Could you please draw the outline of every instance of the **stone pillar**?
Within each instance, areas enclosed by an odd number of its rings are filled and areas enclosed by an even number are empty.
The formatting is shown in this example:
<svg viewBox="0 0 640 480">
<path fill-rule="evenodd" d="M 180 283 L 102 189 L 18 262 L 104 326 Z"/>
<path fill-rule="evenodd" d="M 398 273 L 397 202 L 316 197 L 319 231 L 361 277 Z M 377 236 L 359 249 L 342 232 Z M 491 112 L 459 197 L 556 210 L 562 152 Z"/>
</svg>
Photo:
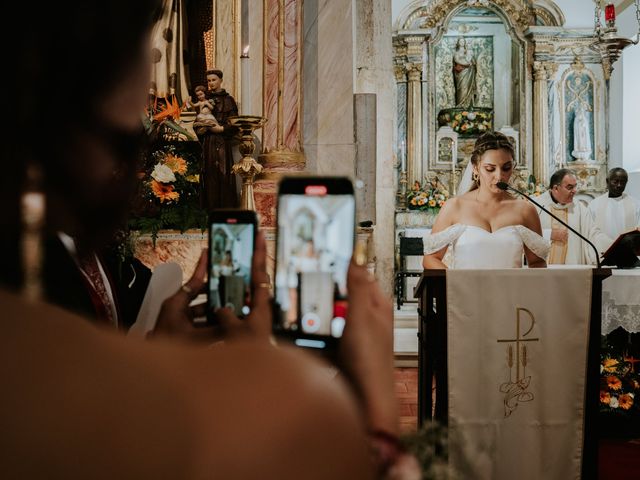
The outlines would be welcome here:
<svg viewBox="0 0 640 480">
<path fill-rule="evenodd" d="M 397 95 L 396 101 L 397 121 L 397 137 L 396 144 L 397 166 L 398 174 L 397 183 L 396 207 L 404 211 L 407 207 L 406 195 L 408 182 L 407 177 L 406 153 L 407 137 L 407 74 L 402 57 L 396 57 L 394 71 L 396 83 Z"/>
<path fill-rule="evenodd" d="M 408 77 L 407 100 L 407 178 L 410 187 L 416 181 L 422 182 L 423 178 L 422 161 L 422 95 L 421 88 L 422 64 L 409 64 L 407 68 Z"/>
<path fill-rule="evenodd" d="M 264 0 L 263 7 L 264 42 L 263 47 L 263 114 L 268 120 L 263 130 L 262 141 L 262 154 L 258 157 L 264 168 L 254 187 L 256 206 L 262 226 L 275 227 L 275 196 L 277 189 L 277 182 L 283 173 L 299 171 L 304 168 L 305 162 L 302 146 L 302 103 L 301 99 L 302 87 L 302 0 Z"/>
<path fill-rule="evenodd" d="M 536 178 L 536 182 L 547 183 L 549 179 L 549 169 L 548 160 L 549 142 L 548 119 L 549 115 L 548 108 L 548 100 L 547 69 L 544 62 L 534 61 L 533 67 L 534 77 L 533 106 L 533 174 Z"/>
</svg>

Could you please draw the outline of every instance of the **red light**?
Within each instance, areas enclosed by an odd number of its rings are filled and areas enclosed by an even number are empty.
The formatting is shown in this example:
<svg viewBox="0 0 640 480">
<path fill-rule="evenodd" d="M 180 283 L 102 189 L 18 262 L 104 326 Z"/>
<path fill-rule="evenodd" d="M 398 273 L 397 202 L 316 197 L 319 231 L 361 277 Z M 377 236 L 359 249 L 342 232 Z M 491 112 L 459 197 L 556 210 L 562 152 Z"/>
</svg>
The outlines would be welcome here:
<svg viewBox="0 0 640 480">
<path fill-rule="evenodd" d="M 615 10 L 615 6 L 611 3 L 610 3 L 605 6 L 605 19 L 607 23 L 612 23 L 615 21 L 616 15 Z"/>
<path fill-rule="evenodd" d="M 227 223 L 232 224 L 237 224 L 238 222 L 238 220 L 234 218 L 229 218 L 228 220 L 227 218 Z"/>
<path fill-rule="evenodd" d="M 327 194 L 327 187 L 324 185 L 309 185 L 305 187 L 305 193 L 306 195 L 315 196 L 322 196 Z"/>
</svg>

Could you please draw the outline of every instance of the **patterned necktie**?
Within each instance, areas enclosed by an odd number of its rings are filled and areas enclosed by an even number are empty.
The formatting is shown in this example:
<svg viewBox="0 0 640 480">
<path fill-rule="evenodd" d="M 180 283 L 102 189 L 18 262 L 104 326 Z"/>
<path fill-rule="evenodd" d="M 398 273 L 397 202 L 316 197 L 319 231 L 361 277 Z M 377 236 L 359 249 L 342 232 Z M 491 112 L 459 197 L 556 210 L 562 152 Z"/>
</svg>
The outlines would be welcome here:
<svg viewBox="0 0 640 480">
<path fill-rule="evenodd" d="M 91 293 L 91 299 L 99 319 L 105 322 L 115 326 L 117 323 L 112 306 L 112 302 L 108 294 L 104 279 L 101 273 L 95 253 L 90 251 L 82 253 L 79 250 L 78 255 L 79 266 L 85 277 Z"/>
</svg>

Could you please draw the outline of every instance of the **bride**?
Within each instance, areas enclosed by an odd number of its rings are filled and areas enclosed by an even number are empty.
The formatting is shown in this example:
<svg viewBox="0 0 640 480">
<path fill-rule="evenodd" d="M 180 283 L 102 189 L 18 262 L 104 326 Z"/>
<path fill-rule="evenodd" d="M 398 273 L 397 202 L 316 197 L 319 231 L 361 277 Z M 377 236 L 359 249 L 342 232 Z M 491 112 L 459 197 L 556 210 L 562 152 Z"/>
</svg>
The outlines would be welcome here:
<svg viewBox="0 0 640 480">
<path fill-rule="evenodd" d="M 466 194 L 447 200 L 435 221 L 431 234 L 425 238 L 423 265 L 425 269 L 442 269 L 447 267 L 443 261 L 445 254 L 451 245 L 453 261 L 449 268 L 463 269 L 506 268 L 520 268 L 523 264 L 523 252 L 529 267 L 545 267 L 549 244 L 542 236 L 541 224 L 536 209 L 529 203 L 513 197 L 495 185 L 499 182 L 508 182 L 514 170 L 514 149 L 508 138 L 500 132 L 486 132 L 477 139 L 470 161 L 473 170 L 471 188 Z"/>
</svg>

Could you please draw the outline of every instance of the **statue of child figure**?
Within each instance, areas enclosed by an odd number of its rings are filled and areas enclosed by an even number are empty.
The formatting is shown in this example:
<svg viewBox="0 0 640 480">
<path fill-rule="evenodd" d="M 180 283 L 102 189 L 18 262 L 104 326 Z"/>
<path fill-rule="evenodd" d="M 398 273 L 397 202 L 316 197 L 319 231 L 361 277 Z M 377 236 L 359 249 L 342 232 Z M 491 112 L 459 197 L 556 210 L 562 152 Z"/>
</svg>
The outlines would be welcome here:
<svg viewBox="0 0 640 480">
<path fill-rule="evenodd" d="M 194 108 L 198 111 L 194 124 L 194 128 L 201 127 L 219 126 L 219 123 L 213 114 L 214 107 L 212 102 L 206 98 L 206 88 L 202 85 L 197 85 L 194 90 L 196 97 L 198 101 L 194 103 L 191 98 L 187 98 L 187 105 L 192 108 Z"/>
</svg>

